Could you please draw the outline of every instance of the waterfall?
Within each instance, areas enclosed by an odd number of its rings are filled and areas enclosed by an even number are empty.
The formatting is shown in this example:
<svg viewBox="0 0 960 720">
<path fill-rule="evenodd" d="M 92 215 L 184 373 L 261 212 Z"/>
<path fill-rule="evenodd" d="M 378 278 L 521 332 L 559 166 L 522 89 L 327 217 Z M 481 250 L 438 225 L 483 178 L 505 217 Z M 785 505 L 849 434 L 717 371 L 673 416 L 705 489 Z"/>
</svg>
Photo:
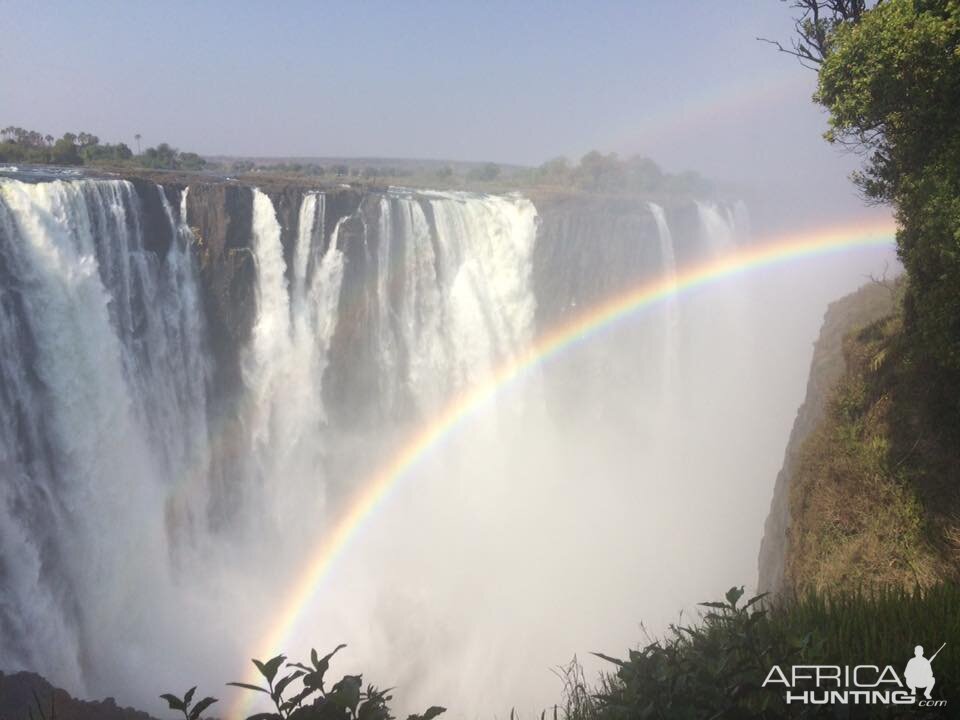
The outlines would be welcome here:
<svg viewBox="0 0 960 720">
<path fill-rule="evenodd" d="M 671 231 L 663 208 L 655 203 L 648 204 L 656 223 L 662 276 L 674 287 L 674 293 L 667 298 L 664 304 L 664 337 L 662 341 L 662 376 L 661 385 L 663 398 L 669 398 L 672 392 L 674 378 L 677 372 L 677 336 L 679 328 L 679 302 L 676 296 L 676 261 Z"/>
<path fill-rule="evenodd" d="M 707 203 L 670 210 L 640 199 L 579 198 L 536 207 L 525 197 L 391 188 L 385 191 L 260 189 L 200 183 L 178 193 L 148 183 L 79 178 L 38 184 L 0 178 L 0 669 L 34 668 L 68 689 L 145 704 L 188 674 L 206 688 L 239 676 L 318 544 L 367 482 L 423 427 L 508 361 L 524 357 L 539 337 L 578 314 L 657 278 L 675 279 L 685 263 L 729 250 L 742 239 L 746 210 Z M 727 370 L 731 334 L 740 330 L 733 290 L 721 297 L 677 298 L 631 316 L 522 374 L 409 466 L 367 527 L 354 535 L 285 651 L 298 659 L 309 646 L 343 638 L 372 677 L 402 686 L 412 706 L 443 700 L 474 711 L 488 701 L 490 686 L 528 694 L 520 677 L 567 657 L 566 633 L 590 643 L 604 617 L 629 617 L 648 594 L 646 583 L 662 562 L 702 570 L 688 547 L 664 548 L 664 527 L 683 524 L 701 494 L 688 477 L 714 471 L 694 464 L 741 444 L 725 442 L 730 401 L 703 402 Z M 637 587 L 620 594 L 595 591 L 636 576 Z M 703 452 L 702 437 L 718 438 Z"/>
<path fill-rule="evenodd" d="M 323 459 L 323 430 L 326 418 L 321 391 L 330 343 L 336 327 L 344 258 L 336 243 L 337 228 L 327 249 L 323 250 L 323 236 L 325 197 L 318 193 L 304 194 L 298 216 L 298 229 L 293 250 L 292 282 L 288 283 L 281 239 L 281 230 L 273 204 L 265 193 L 253 190 L 252 248 L 256 263 L 257 312 L 247 353 L 244 378 L 250 418 L 254 470 L 258 485 L 268 484 L 274 526 L 288 525 L 301 514 L 296 510 L 306 494 L 323 492 L 323 478 L 317 473 Z"/>
<path fill-rule="evenodd" d="M 734 208 L 725 205 L 721 206 L 713 203 L 697 202 L 696 206 L 703 240 L 713 255 L 720 255 L 735 248 L 739 235 Z M 740 203 L 738 213 L 742 219 L 745 213 L 745 207 Z"/>
<path fill-rule="evenodd" d="M 518 198 L 501 198 L 452 193 L 413 194 L 395 191 L 379 201 L 377 274 L 375 284 L 378 334 L 375 355 L 379 358 L 381 393 L 388 412 L 402 403 L 401 396 L 408 395 L 419 413 L 428 417 L 446 400 L 484 378 L 500 363 L 523 351 L 533 339 L 535 302 L 531 285 L 532 255 L 536 234 L 536 213 L 531 202 Z"/>
<path fill-rule="evenodd" d="M 0 537 L 0 573 L 5 588 L 0 605 L 0 666 L 29 666 L 80 688 L 92 665 L 110 666 L 105 657 L 124 644 L 110 629 L 123 626 L 113 616 L 146 577 L 163 577 L 165 566 L 164 502 L 180 477 L 203 469 L 205 446 L 205 361 L 199 310 L 185 228 L 175 222 L 164 197 L 171 248 L 164 260 L 143 248 L 140 200 L 129 182 L 94 180 L 36 183 L 1 180 L 0 185 L 0 335 L 4 339 L 0 376 Z"/>
</svg>

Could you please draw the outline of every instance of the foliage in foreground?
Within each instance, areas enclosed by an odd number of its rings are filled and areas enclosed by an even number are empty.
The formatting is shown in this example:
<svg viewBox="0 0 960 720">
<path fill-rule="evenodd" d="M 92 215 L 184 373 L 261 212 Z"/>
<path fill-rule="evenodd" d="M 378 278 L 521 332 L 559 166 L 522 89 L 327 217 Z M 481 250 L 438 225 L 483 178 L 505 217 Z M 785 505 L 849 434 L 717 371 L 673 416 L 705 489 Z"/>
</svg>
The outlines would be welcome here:
<svg viewBox="0 0 960 720">
<path fill-rule="evenodd" d="M 898 587 L 830 593 L 811 591 L 770 605 L 762 594 L 742 603 L 744 588 L 731 587 L 722 601 L 701 603 L 705 610 L 696 622 L 672 624 L 665 636 L 629 653 L 625 660 L 597 653 L 616 668 L 591 688 L 576 660 L 556 671 L 563 684 L 564 702 L 542 713 L 539 720 L 717 719 L 772 720 L 779 718 L 943 718 L 950 709 L 912 706 L 786 704 L 782 685 L 762 686 L 774 664 L 789 674 L 791 665 L 892 666 L 900 676 L 916 645 L 921 644 L 930 651 L 946 643 L 936 658 L 934 698 L 957 703 L 960 683 L 960 584 L 949 583 L 910 590 Z M 322 657 L 314 650 L 309 663 L 288 662 L 283 654 L 265 662 L 254 660 L 264 684 L 228 683 L 267 696 L 275 709 L 250 716 L 247 720 L 393 720 L 388 705 L 391 691 L 368 686 L 364 689 L 361 675 L 346 675 L 327 689 L 324 680 L 332 658 L 343 646 Z M 193 705 L 194 687 L 181 698 L 167 693 L 161 697 L 188 720 L 199 720 L 216 699 L 208 697 Z M 407 720 L 433 720 L 446 709 L 435 706 Z"/>
<path fill-rule="evenodd" d="M 362 675 L 346 675 L 327 689 L 325 679 L 332 657 L 346 646 L 341 644 L 325 656 L 321 656 L 313 649 L 309 663 L 287 662 L 286 656 L 279 655 L 267 661 L 251 660 L 264 680 L 263 686 L 242 682 L 232 682 L 228 685 L 267 695 L 276 710 L 252 715 L 247 720 L 394 720 L 388 704 L 392 700 L 391 689 L 380 689 L 368 684 L 364 690 Z M 218 700 L 212 697 L 206 697 L 195 705 L 191 705 L 196 688 L 191 688 L 182 698 L 168 693 L 161 696 L 172 710 L 180 711 L 186 720 L 201 720 L 203 712 Z M 422 714 L 409 715 L 408 720 L 432 720 L 446 711 L 444 707 L 432 706 Z"/>
<path fill-rule="evenodd" d="M 867 593 L 808 594 L 767 608 L 759 595 L 742 604 L 743 588 L 731 588 L 723 602 L 702 603 L 707 610 L 698 623 L 672 625 L 666 636 L 630 653 L 625 660 L 599 655 L 616 666 L 616 670 L 595 693 L 595 703 L 578 705 L 584 712 L 568 716 L 570 720 L 625 720 L 637 718 L 667 718 L 679 720 L 698 718 L 749 718 L 754 719 L 836 717 L 860 718 L 941 717 L 936 710 L 915 707 L 786 705 L 782 686 L 763 688 L 762 684 L 773 664 L 785 669 L 792 665 L 890 665 L 901 674 L 917 643 L 934 649 L 947 640 L 947 645 L 935 660 L 936 696 L 955 702 L 960 688 L 960 650 L 953 641 L 960 636 L 960 586 L 951 584 L 911 591 L 896 589 Z"/>
</svg>

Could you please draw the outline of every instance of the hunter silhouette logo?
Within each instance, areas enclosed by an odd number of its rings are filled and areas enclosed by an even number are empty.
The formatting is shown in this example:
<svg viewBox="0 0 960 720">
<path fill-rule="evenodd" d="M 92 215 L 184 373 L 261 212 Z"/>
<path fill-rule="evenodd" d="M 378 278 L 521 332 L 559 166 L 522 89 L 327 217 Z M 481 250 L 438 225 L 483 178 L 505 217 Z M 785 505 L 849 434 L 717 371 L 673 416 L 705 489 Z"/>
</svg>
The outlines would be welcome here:
<svg viewBox="0 0 960 720">
<path fill-rule="evenodd" d="M 925 689 L 924 696 L 927 700 L 931 699 L 931 692 L 935 684 L 935 679 L 931 665 L 937 654 L 942 650 L 946 643 L 943 643 L 939 649 L 928 659 L 923 656 L 924 650 L 919 644 L 915 649 L 914 657 L 910 659 L 904 672 L 904 676 L 907 685 L 915 695 L 918 689 Z"/>
<path fill-rule="evenodd" d="M 762 687 L 781 686 L 787 704 L 890 705 L 914 705 L 925 708 L 946 706 L 947 700 L 932 700 L 931 693 L 936 682 L 931 664 L 947 643 L 943 643 L 929 658 L 924 656 L 924 648 L 919 645 L 914 648 L 914 657 L 909 660 L 901 677 L 892 665 L 880 666 L 871 664 L 849 665 L 796 665 L 783 668 L 774 664 L 763 682 Z M 923 696 L 917 695 L 922 690 Z"/>
</svg>

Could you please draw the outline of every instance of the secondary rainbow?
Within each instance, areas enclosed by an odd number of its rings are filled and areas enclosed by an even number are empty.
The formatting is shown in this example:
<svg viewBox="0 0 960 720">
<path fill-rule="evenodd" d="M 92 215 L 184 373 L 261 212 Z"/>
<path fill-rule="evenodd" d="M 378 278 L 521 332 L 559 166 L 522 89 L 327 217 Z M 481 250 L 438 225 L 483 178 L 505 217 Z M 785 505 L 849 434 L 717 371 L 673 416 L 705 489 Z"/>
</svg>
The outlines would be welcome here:
<svg viewBox="0 0 960 720">
<path fill-rule="evenodd" d="M 255 650 L 255 657 L 266 659 L 280 652 L 335 562 L 374 511 L 386 501 L 391 491 L 402 480 L 411 476 L 419 460 L 467 424 L 469 420 L 506 388 L 515 383 L 534 367 L 626 318 L 671 296 L 755 270 L 804 258 L 846 251 L 860 247 L 891 245 L 895 228 L 889 220 L 879 222 L 839 227 L 780 238 L 774 241 L 744 246 L 729 254 L 680 271 L 676 276 L 649 281 L 587 309 L 561 325 L 541 335 L 526 352 L 505 362 L 483 381 L 452 401 L 431 421 L 413 434 L 399 452 L 364 484 L 309 557 L 298 580 L 290 590 L 274 624 Z M 253 693 L 240 696 L 228 718 L 242 718 Z"/>
</svg>

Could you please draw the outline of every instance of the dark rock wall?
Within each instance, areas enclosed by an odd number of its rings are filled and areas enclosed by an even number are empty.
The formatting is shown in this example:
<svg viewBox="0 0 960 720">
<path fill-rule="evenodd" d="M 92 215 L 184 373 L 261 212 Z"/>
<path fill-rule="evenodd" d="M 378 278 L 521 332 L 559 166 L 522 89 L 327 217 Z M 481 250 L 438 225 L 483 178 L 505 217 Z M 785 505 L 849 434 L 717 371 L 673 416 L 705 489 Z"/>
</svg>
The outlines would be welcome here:
<svg viewBox="0 0 960 720">
<path fill-rule="evenodd" d="M 168 217 L 163 205 L 164 196 L 177 217 L 178 210 L 180 187 L 175 185 L 163 186 L 138 178 L 130 179 L 134 187 L 140 202 L 139 220 L 145 250 L 157 253 L 161 258 L 165 258 L 173 237 Z"/>
<path fill-rule="evenodd" d="M 244 187 L 222 184 L 191 186 L 187 198 L 187 223 L 193 230 L 195 237 L 194 253 L 196 257 L 211 350 L 214 361 L 214 397 L 222 397 L 240 381 L 239 351 L 248 340 L 255 314 L 255 263 L 251 248 L 252 238 L 252 189 Z"/>
<path fill-rule="evenodd" d="M 334 425 L 347 429 L 383 418 L 384 410 L 380 388 L 380 374 L 375 349 L 381 322 L 389 320 L 380 317 L 378 309 L 379 295 L 377 284 L 380 273 L 379 262 L 380 243 L 385 242 L 378 232 L 381 209 L 379 196 L 367 195 L 341 225 L 337 240 L 338 248 L 346 255 L 337 324 L 331 343 L 330 360 L 323 382 L 324 401 Z"/>
</svg>

